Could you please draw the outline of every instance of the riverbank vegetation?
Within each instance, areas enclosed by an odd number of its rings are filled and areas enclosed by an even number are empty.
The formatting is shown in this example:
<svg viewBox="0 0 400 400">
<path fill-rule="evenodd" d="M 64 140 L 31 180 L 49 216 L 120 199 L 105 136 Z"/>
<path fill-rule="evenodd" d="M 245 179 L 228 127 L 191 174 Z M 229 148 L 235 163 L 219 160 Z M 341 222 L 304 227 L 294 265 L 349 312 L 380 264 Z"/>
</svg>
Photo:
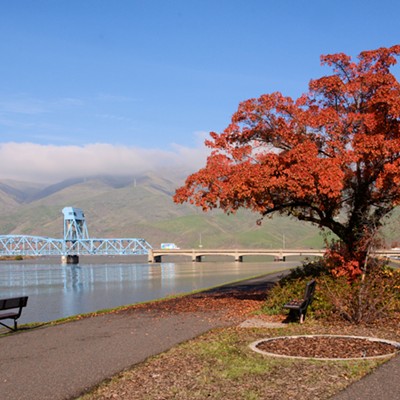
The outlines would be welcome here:
<svg viewBox="0 0 400 400">
<path fill-rule="evenodd" d="M 0 261 L 20 261 L 24 260 L 24 257 L 20 255 L 15 255 L 17 256 L 2 256 L 0 257 Z"/>
</svg>

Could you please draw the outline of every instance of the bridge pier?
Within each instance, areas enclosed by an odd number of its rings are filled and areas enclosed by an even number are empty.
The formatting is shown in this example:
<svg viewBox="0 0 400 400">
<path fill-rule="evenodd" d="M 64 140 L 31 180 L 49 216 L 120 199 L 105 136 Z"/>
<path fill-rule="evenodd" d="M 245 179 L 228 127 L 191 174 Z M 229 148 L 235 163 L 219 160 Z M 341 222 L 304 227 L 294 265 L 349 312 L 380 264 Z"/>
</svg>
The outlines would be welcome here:
<svg viewBox="0 0 400 400">
<path fill-rule="evenodd" d="M 243 262 L 243 256 L 241 256 L 235 255 L 235 262 Z"/>
<path fill-rule="evenodd" d="M 61 261 L 63 265 L 70 264 L 78 264 L 79 262 L 79 256 L 77 255 L 64 255 L 61 257 Z"/>
<path fill-rule="evenodd" d="M 154 255 L 152 250 L 151 248 L 148 252 L 148 262 L 151 263 L 161 263 L 162 261 L 162 256 L 160 255 Z"/>
</svg>

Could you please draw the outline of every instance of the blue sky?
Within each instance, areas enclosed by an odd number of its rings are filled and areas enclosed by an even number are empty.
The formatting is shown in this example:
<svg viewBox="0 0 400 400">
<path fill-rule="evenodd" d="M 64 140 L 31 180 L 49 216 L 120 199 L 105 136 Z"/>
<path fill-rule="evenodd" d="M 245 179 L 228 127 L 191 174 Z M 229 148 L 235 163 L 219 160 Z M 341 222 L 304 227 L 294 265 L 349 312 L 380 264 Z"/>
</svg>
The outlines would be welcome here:
<svg viewBox="0 0 400 400">
<path fill-rule="evenodd" d="M 342 52 L 355 56 L 362 51 L 400 43 L 400 3 L 396 0 L 339 0 L 335 1 L 313 0 L 147 0 L 0 0 L 0 178 L 54 180 L 67 178 L 64 162 L 77 164 L 68 173 L 76 174 L 85 169 L 90 173 L 146 168 L 161 166 L 157 162 L 192 162 L 195 169 L 205 160 L 202 142 L 206 132 L 223 130 L 240 101 L 274 91 L 295 97 L 306 91 L 309 80 L 330 72 L 320 66 L 319 55 Z M 122 155 L 125 161 L 116 167 Z M 132 157 L 140 161 L 128 161 Z"/>
</svg>

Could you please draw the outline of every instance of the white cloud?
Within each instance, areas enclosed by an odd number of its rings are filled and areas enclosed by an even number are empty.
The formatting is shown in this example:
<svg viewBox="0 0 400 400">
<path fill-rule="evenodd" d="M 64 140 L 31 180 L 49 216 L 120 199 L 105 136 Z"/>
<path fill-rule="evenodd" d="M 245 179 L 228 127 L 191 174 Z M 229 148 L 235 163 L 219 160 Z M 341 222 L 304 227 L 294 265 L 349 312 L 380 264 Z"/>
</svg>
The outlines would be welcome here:
<svg viewBox="0 0 400 400">
<path fill-rule="evenodd" d="M 179 169 L 183 172 L 192 172 L 204 165 L 208 151 L 203 144 L 195 148 L 190 148 L 178 145 L 173 145 L 172 150 L 146 149 L 102 143 L 89 144 L 84 146 L 63 146 L 8 142 L 9 143 L 0 143 L 0 179 L 12 179 L 16 180 L 51 183 L 74 177 L 81 177 L 97 175 L 134 175 L 149 171 L 156 171 L 168 169 Z"/>
</svg>

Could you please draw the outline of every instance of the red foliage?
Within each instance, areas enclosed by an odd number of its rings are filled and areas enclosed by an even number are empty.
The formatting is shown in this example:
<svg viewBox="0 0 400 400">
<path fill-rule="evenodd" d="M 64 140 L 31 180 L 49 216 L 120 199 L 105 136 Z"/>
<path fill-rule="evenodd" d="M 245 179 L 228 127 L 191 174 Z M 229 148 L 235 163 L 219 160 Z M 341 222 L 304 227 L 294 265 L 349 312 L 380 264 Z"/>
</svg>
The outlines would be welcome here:
<svg viewBox="0 0 400 400">
<path fill-rule="evenodd" d="M 359 276 L 361 275 L 362 271 L 359 261 L 355 259 L 348 254 L 347 253 L 346 249 L 335 248 L 327 249 L 325 256 L 326 262 L 331 271 L 333 276 L 338 277 L 346 277 L 350 282 L 355 280 Z"/>
<path fill-rule="evenodd" d="M 393 47 L 361 52 L 357 63 L 345 54 L 326 55 L 321 57 L 322 63 L 333 67 L 334 74 L 310 81 L 308 93 L 295 100 L 280 93 L 265 94 L 257 99 L 250 99 L 241 103 L 230 124 L 221 134 L 211 133 L 206 145 L 213 149 L 205 167 L 188 177 L 184 186 L 178 189 L 173 199 L 179 203 L 188 201 L 206 210 L 218 207 L 229 213 L 243 207 L 250 209 L 264 216 L 278 212 L 331 229 L 348 247 L 345 263 L 350 272 L 357 269 L 353 261 L 361 263 L 366 251 L 360 248 L 366 234 L 369 238 L 379 226 L 383 217 L 400 203 L 400 85 L 390 70 L 400 52 L 400 44 Z"/>
</svg>

